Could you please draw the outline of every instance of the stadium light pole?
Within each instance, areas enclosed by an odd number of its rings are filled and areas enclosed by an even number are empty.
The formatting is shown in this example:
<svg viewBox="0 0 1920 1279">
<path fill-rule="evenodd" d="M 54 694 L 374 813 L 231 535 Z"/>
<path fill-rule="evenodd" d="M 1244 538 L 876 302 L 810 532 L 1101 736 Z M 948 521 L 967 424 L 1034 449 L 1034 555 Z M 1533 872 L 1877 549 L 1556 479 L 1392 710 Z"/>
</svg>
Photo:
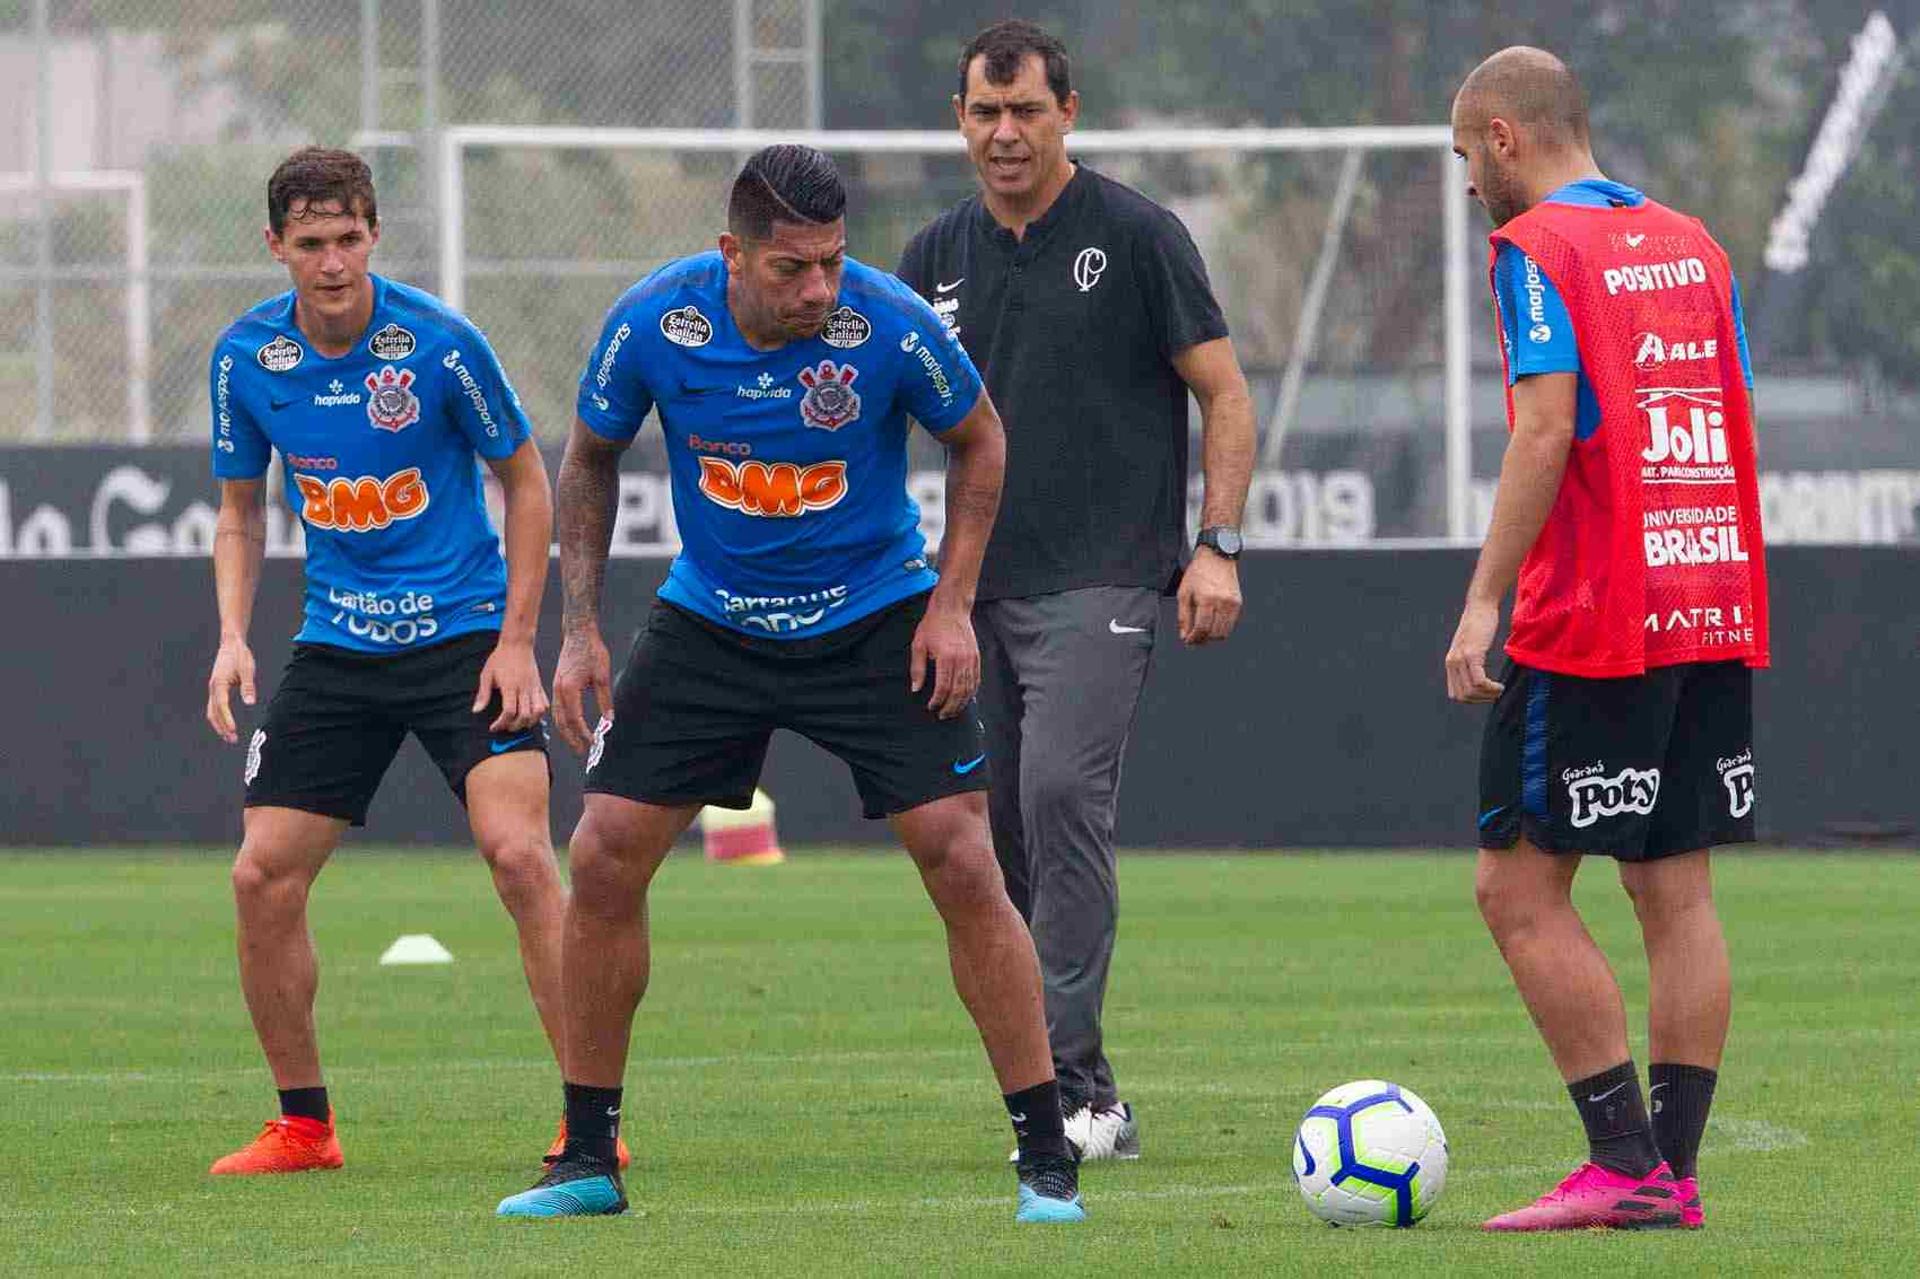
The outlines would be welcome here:
<svg viewBox="0 0 1920 1279">
<path fill-rule="evenodd" d="M 422 124 L 423 146 L 415 153 L 422 158 L 437 154 L 443 133 L 440 99 L 441 41 L 442 30 L 439 0 L 422 0 L 421 60 Z M 443 224 L 445 205 L 450 193 L 442 184 L 435 182 L 429 187 L 432 206 L 429 210 L 429 223 L 437 228 Z M 436 291 L 443 295 L 447 285 L 447 276 L 441 275 L 435 282 Z"/>
<path fill-rule="evenodd" d="M 381 94 L 379 52 L 380 18 L 380 0 L 360 0 L 360 128 L 363 134 L 376 133 L 380 127 Z"/>
<path fill-rule="evenodd" d="M 1450 146 L 1443 159 L 1444 237 L 1444 404 L 1445 426 L 1444 466 L 1448 539 L 1472 540 L 1472 487 L 1470 361 L 1468 314 L 1469 249 L 1466 168 L 1451 153 Z"/>
<path fill-rule="evenodd" d="M 55 364 L 54 360 L 52 187 L 53 141 L 52 65 L 49 6 L 50 0 L 35 0 L 33 17 L 36 58 L 36 134 L 35 157 L 36 280 L 35 333 L 36 399 L 34 438 L 42 442 L 52 438 L 54 422 Z"/>
</svg>

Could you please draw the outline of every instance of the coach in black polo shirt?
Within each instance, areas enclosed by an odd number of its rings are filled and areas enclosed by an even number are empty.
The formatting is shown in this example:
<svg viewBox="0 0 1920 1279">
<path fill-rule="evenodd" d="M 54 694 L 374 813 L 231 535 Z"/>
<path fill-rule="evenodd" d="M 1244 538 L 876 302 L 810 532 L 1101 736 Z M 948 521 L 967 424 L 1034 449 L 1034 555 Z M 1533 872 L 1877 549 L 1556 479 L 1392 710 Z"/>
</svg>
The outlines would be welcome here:
<svg viewBox="0 0 1920 1279">
<path fill-rule="evenodd" d="M 1118 913 L 1112 833 L 1122 756 L 1156 636 L 1159 596 L 1177 591 L 1180 640 L 1193 646 L 1226 638 L 1241 609 L 1235 557 L 1255 446 L 1251 402 L 1196 246 L 1176 217 L 1133 190 L 1068 159 L 1064 140 L 1079 111 L 1063 46 L 1036 26 L 1010 20 L 984 30 L 963 52 L 955 111 L 983 188 L 913 237 L 898 274 L 928 299 L 983 372 L 1008 434 L 1005 486 L 973 613 L 984 665 L 980 704 L 989 752 L 992 830 L 1011 898 L 1029 920 L 1043 965 L 1050 1036 L 1071 1138 L 1086 1158 L 1137 1157 L 1140 1138 L 1102 1048 L 1101 1013 Z M 1202 406 L 1205 490 L 1198 549 L 1185 562 L 1189 388 Z"/>
</svg>

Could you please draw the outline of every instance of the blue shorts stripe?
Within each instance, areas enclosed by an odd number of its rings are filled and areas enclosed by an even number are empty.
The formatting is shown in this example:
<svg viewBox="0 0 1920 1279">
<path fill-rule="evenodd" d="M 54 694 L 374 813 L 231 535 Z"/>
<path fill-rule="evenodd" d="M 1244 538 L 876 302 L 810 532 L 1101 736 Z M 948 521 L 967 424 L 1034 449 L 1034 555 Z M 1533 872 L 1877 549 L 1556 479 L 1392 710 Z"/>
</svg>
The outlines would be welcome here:
<svg viewBox="0 0 1920 1279">
<path fill-rule="evenodd" d="M 1548 816 L 1547 767 L 1547 720 L 1549 675 L 1543 671 L 1530 672 L 1522 762 L 1522 807 L 1526 813 L 1543 820 Z"/>
</svg>

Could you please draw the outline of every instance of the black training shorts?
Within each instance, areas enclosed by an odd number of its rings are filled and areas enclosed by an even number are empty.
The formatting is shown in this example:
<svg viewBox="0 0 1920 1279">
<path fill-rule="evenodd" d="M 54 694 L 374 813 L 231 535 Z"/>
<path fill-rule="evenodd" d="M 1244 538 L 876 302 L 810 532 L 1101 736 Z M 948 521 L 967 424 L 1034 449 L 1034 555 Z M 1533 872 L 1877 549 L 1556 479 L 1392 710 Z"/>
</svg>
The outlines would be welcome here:
<svg viewBox="0 0 1920 1279">
<path fill-rule="evenodd" d="M 546 751 L 546 733 L 542 726 L 493 734 L 487 726 L 501 713 L 499 696 L 480 714 L 471 710 L 483 667 L 498 642 L 498 632 L 486 629 L 396 655 L 362 653 L 323 644 L 297 643 L 262 724 L 249 741 L 245 764 L 246 807 L 285 807 L 364 824 L 367 810 L 381 779 L 409 732 L 416 736 L 464 804 L 467 772 L 487 758 L 516 751 Z"/>
<path fill-rule="evenodd" d="M 821 636 L 779 641 L 737 634 L 658 599 L 615 686 L 613 715 L 598 726 L 587 766 L 585 790 L 665 806 L 708 804 L 737 809 L 750 806 L 772 730 L 786 728 L 813 740 L 849 765 L 868 819 L 894 815 L 948 795 L 986 789 L 988 775 L 982 731 L 973 708 L 944 721 L 927 708 L 931 676 L 917 693 L 909 689 L 911 642 L 928 604 L 923 592 Z"/>
<path fill-rule="evenodd" d="M 1503 691 L 1486 723 L 1481 756 L 1479 847 L 1509 849 L 1522 836 L 1546 851 L 1605 854 L 1626 861 L 1657 859 L 1701 848 L 1753 841 L 1752 670 L 1737 661 L 1656 667 L 1639 676 L 1599 679 L 1554 674 L 1509 662 Z"/>
</svg>

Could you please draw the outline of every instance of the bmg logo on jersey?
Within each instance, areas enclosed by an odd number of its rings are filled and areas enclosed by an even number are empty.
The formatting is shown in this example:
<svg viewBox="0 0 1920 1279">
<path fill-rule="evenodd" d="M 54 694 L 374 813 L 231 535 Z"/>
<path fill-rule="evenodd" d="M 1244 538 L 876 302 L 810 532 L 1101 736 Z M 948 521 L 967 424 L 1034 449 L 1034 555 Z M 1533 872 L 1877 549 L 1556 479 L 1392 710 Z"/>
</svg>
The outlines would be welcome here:
<svg viewBox="0 0 1920 1279">
<path fill-rule="evenodd" d="M 1561 777 L 1567 783 L 1571 806 L 1571 824 L 1577 828 L 1589 827 L 1603 817 L 1632 813 L 1650 815 L 1654 810 L 1660 786 L 1660 770 L 1626 768 L 1612 776 L 1604 776 L 1604 764 L 1597 763 L 1583 768 L 1566 770 Z"/>
<path fill-rule="evenodd" d="M 700 492 L 716 504 L 755 517 L 792 518 L 807 512 L 830 509 L 847 495 L 846 461 L 825 461 L 803 466 L 791 462 L 733 461 L 721 457 L 700 456 Z"/>
<path fill-rule="evenodd" d="M 1751 747 L 1730 758 L 1716 759 L 1716 766 L 1729 798 L 1729 815 L 1736 819 L 1745 817 L 1753 810 L 1755 778 Z"/>
<path fill-rule="evenodd" d="M 300 473 L 293 477 L 304 501 L 300 516 L 309 527 L 342 532 L 363 532 L 386 528 L 396 522 L 416 518 L 429 507 L 430 495 L 419 467 L 410 467 L 385 478 L 368 475 L 355 478 L 339 477 L 328 480 Z"/>
</svg>

